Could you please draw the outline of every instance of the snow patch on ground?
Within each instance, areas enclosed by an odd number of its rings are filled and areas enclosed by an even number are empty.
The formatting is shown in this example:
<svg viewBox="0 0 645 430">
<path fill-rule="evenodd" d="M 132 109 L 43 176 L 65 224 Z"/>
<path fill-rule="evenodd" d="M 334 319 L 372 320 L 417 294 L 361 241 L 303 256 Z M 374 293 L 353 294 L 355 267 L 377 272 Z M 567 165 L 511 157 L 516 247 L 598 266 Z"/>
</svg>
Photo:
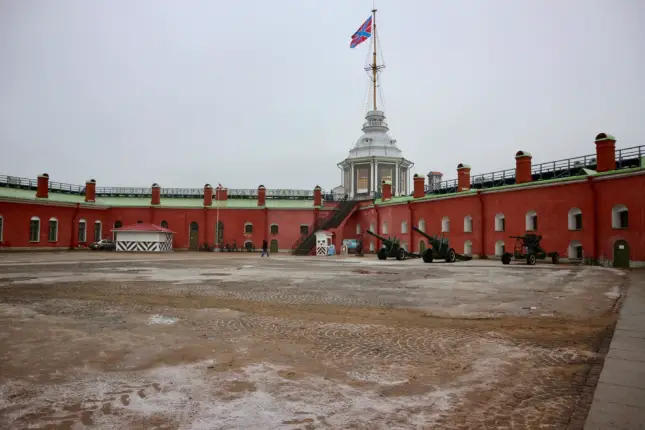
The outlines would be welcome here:
<svg viewBox="0 0 645 430">
<path fill-rule="evenodd" d="M 172 317 L 168 317 L 161 315 L 157 314 L 149 317 L 148 322 L 148 324 L 153 325 L 158 325 L 156 324 L 165 325 L 169 325 L 177 323 L 177 319 Z"/>
<path fill-rule="evenodd" d="M 620 287 L 618 286 L 614 286 L 611 290 L 604 293 L 604 295 L 610 299 L 615 299 L 619 298 L 621 294 L 620 291 Z"/>
</svg>

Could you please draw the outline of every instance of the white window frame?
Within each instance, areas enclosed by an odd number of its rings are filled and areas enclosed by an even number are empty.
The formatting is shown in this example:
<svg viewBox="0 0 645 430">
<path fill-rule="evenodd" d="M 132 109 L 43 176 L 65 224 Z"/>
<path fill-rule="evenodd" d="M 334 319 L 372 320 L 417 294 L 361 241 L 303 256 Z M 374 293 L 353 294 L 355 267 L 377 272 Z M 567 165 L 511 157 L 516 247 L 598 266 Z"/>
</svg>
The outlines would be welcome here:
<svg viewBox="0 0 645 430">
<path fill-rule="evenodd" d="M 568 216 L 568 229 L 571 231 L 579 231 L 576 227 L 576 215 L 582 215 L 582 211 L 578 208 L 573 208 L 569 209 Z"/>
<path fill-rule="evenodd" d="M 278 235 L 280 230 L 279 227 L 280 226 L 276 223 L 271 223 L 269 227 L 269 234 L 272 235 Z M 272 227 L 275 226 L 277 227 L 277 232 L 275 233 L 272 232 Z"/>
<path fill-rule="evenodd" d="M 450 221 L 448 216 L 444 216 L 442 219 L 441 228 L 441 232 L 445 233 L 450 231 Z"/>
<path fill-rule="evenodd" d="M 96 220 L 94 224 L 94 241 L 97 242 L 101 240 L 102 238 L 102 223 L 100 220 Z M 98 240 L 97 237 L 97 225 L 99 233 L 98 236 Z"/>
<path fill-rule="evenodd" d="M 505 220 L 505 216 L 503 213 L 499 213 L 495 215 L 495 231 L 498 232 L 504 232 L 505 230 L 506 225 Z"/>
<path fill-rule="evenodd" d="M 4 242 L 3 241 L 3 238 L 4 222 L 3 216 L 0 216 L 0 243 Z"/>
<path fill-rule="evenodd" d="M 501 257 L 505 251 L 505 244 L 503 240 L 498 240 L 495 244 L 495 256 L 497 257 Z"/>
<path fill-rule="evenodd" d="M 381 230 L 381 234 L 384 235 L 388 235 L 388 225 L 387 221 L 383 221 L 385 222 L 382 222 Z"/>
<path fill-rule="evenodd" d="M 81 243 L 87 243 L 87 223 L 85 219 L 80 219 L 78 223 L 78 242 Z M 81 223 L 84 227 L 82 231 L 83 233 L 82 237 L 81 235 Z"/>
<path fill-rule="evenodd" d="M 472 254 L 472 241 L 470 240 L 466 240 L 464 243 L 464 255 L 471 256 Z"/>
<path fill-rule="evenodd" d="M 401 233 L 403 234 L 407 234 L 408 232 L 408 225 L 407 221 L 402 221 L 401 224 Z"/>
<path fill-rule="evenodd" d="M 629 211 L 626 205 L 618 204 L 612 207 L 612 228 L 615 229 L 626 229 L 629 227 L 622 227 L 620 224 L 620 213 L 625 212 L 627 212 L 629 217 Z M 628 223 L 629 225 L 629 220 Z"/>
<path fill-rule="evenodd" d="M 426 222 L 422 217 L 418 222 L 418 229 L 423 232 L 427 231 L 426 230 Z"/>
<path fill-rule="evenodd" d="M 58 233 L 59 223 L 57 219 L 58 218 L 52 217 L 49 219 L 48 228 L 48 242 L 57 242 L 58 240 Z M 51 239 L 50 235 L 51 225 L 52 221 L 56 223 L 55 232 L 55 238 Z"/>
<path fill-rule="evenodd" d="M 569 243 L 567 252 L 568 256 L 569 259 L 574 260 L 578 260 L 577 253 L 577 249 L 578 247 L 582 247 L 582 245 L 579 241 L 575 240 L 574 240 Z M 583 249 L 583 259 L 584 257 L 584 247 Z"/>
<path fill-rule="evenodd" d="M 36 243 L 40 242 L 41 225 L 40 218 L 36 216 L 32 216 L 30 219 L 29 232 L 29 242 L 32 243 Z M 31 231 L 31 224 L 33 221 L 37 221 L 38 225 L 37 232 L 37 237 L 34 241 L 32 238 Z"/>
<path fill-rule="evenodd" d="M 246 234 L 253 234 L 253 230 L 254 230 L 252 222 L 246 222 L 244 225 L 243 233 Z M 249 233 L 247 233 L 247 226 L 251 226 L 251 232 Z"/>
<path fill-rule="evenodd" d="M 472 218 L 470 215 L 466 215 L 464 218 L 464 232 L 467 233 L 472 233 L 473 226 L 472 225 Z"/>
<path fill-rule="evenodd" d="M 533 232 L 533 231 L 537 231 L 535 220 L 538 216 L 536 211 L 535 210 L 531 210 L 526 213 L 525 218 L 525 230 Z"/>
</svg>

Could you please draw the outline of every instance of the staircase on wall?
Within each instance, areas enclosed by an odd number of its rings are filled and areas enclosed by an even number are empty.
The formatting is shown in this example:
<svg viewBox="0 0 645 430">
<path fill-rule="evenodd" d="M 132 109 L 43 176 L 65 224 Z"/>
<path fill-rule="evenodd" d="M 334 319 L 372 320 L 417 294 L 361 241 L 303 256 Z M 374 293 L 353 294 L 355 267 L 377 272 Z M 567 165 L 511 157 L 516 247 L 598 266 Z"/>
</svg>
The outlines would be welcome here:
<svg viewBox="0 0 645 430">
<path fill-rule="evenodd" d="M 303 235 L 294 245 L 293 250 L 293 255 L 309 255 L 314 246 L 316 241 L 315 234 L 317 230 L 325 230 L 338 227 L 351 212 L 358 202 L 353 200 L 349 200 L 346 198 L 341 200 L 332 213 L 327 219 L 319 223 L 314 223 L 310 228 L 307 235 Z"/>
</svg>

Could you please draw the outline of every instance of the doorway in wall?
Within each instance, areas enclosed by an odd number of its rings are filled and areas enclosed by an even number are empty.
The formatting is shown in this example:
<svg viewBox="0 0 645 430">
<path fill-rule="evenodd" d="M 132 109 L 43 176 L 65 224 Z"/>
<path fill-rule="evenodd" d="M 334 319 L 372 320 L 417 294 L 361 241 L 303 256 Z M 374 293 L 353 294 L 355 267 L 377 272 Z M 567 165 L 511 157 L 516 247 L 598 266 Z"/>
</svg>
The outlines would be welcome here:
<svg viewBox="0 0 645 430">
<path fill-rule="evenodd" d="M 197 251 L 199 246 L 198 239 L 199 241 L 199 230 L 198 223 L 196 222 L 191 222 L 190 227 L 190 235 L 189 250 L 193 251 Z"/>
</svg>

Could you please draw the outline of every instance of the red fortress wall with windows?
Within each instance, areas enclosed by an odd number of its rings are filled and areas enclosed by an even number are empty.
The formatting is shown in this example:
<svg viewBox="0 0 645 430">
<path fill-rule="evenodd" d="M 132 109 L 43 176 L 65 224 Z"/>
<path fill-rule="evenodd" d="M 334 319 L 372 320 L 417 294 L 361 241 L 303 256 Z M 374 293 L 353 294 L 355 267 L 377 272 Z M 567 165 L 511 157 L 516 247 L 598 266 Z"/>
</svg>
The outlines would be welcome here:
<svg viewBox="0 0 645 430">
<path fill-rule="evenodd" d="M 415 175 L 412 196 L 392 197 L 390 183 L 384 183 L 380 197 L 362 201 L 333 230 L 335 243 L 339 248 L 343 239 L 364 238 L 364 250 L 376 251 L 381 245 L 377 239 L 364 233 L 368 228 L 384 236 L 397 236 L 409 251 L 420 252 L 428 242 L 410 227 L 415 226 L 432 235 L 444 234 L 457 252 L 490 258 L 512 250 L 515 240 L 508 237 L 534 232 L 543 236 L 542 246 L 549 252 L 557 251 L 563 258 L 603 260 L 628 259 L 632 266 L 645 265 L 645 146 L 616 150 L 613 136 L 600 133 L 595 140 L 596 154 L 581 159 L 533 165 L 531 153 L 519 150 L 515 155 L 515 169 L 488 175 L 471 175 L 471 167 L 462 163 L 457 166 L 457 178 L 439 189 L 426 190 L 423 176 Z M 281 251 L 290 251 L 323 224 L 341 205 L 327 199 L 319 186 L 311 191 L 266 190 L 262 185 L 256 190 L 232 190 L 208 185 L 198 190 L 163 189 L 156 184 L 147 189 L 102 189 L 91 179 L 82 188 L 53 182 L 44 173 L 36 181 L 0 176 L 0 249 L 77 248 L 99 238 L 111 238 L 113 228 L 141 222 L 166 226 L 175 232 L 174 247 L 178 249 L 196 249 L 200 244 L 215 244 L 216 225 L 219 220 L 222 243 L 242 245 L 249 241 L 257 249 L 264 239 Z"/>
</svg>

